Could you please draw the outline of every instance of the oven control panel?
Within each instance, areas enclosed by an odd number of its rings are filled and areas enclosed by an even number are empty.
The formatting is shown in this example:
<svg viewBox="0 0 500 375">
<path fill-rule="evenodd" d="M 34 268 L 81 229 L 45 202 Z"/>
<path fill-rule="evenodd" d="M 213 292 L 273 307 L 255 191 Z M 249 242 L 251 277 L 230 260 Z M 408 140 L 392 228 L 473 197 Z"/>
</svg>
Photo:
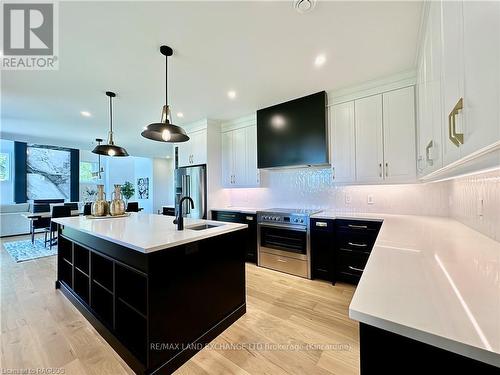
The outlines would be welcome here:
<svg viewBox="0 0 500 375">
<path fill-rule="evenodd" d="M 307 216 L 301 215 L 283 215 L 263 213 L 263 214 L 259 215 L 258 220 L 260 222 L 282 223 L 284 224 L 307 225 L 308 221 Z"/>
</svg>

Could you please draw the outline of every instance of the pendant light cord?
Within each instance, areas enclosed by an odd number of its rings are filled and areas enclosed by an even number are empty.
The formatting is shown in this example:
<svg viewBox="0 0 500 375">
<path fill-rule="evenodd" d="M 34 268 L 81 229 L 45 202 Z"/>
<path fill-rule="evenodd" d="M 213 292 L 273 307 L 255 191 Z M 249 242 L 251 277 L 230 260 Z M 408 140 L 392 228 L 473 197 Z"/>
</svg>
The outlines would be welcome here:
<svg viewBox="0 0 500 375">
<path fill-rule="evenodd" d="M 165 105 L 168 105 L 168 56 L 165 55 Z"/>
<path fill-rule="evenodd" d="M 112 104 L 112 98 L 110 95 L 110 131 L 112 134 L 113 130 L 113 121 Z"/>
</svg>

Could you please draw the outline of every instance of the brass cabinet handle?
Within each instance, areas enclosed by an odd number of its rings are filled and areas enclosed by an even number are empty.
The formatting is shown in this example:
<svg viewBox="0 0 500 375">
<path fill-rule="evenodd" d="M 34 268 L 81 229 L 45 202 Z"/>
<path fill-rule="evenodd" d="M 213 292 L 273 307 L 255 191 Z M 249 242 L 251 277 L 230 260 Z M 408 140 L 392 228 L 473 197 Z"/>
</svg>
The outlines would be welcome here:
<svg viewBox="0 0 500 375">
<path fill-rule="evenodd" d="M 388 177 L 388 162 L 386 162 L 385 165 L 385 176 Z"/>
<path fill-rule="evenodd" d="M 433 160 L 430 156 L 430 148 L 433 147 L 433 140 L 431 140 L 428 144 L 425 149 L 426 153 L 426 161 L 428 165 L 432 166 L 433 164 Z"/>
<path fill-rule="evenodd" d="M 459 113 L 459 111 L 463 109 L 463 98 L 460 98 L 459 100 L 448 116 L 449 132 L 449 137 L 450 141 L 458 147 L 462 144 L 464 143 L 464 134 L 462 133 L 456 133 L 456 117 Z"/>
<path fill-rule="evenodd" d="M 317 222 L 314 224 L 318 227 L 326 227 L 329 225 L 325 222 Z"/>
</svg>

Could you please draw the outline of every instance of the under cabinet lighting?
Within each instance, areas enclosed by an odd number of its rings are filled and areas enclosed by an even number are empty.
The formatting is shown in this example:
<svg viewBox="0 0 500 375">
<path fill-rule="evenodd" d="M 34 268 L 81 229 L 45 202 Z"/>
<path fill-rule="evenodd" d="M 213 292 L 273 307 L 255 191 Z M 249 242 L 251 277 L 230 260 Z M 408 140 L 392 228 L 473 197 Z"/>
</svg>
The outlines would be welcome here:
<svg viewBox="0 0 500 375">
<path fill-rule="evenodd" d="M 87 111 L 80 111 L 81 116 L 86 117 L 91 117 L 91 113 Z"/>
</svg>

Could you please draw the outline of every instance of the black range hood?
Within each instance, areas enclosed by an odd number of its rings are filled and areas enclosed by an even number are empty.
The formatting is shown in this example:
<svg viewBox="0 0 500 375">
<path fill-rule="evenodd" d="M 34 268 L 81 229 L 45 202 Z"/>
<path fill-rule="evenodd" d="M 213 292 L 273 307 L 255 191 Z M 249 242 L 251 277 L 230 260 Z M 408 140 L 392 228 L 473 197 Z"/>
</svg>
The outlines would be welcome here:
<svg viewBox="0 0 500 375">
<path fill-rule="evenodd" d="M 258 169 L 328 165 L 327 116 L 327 96 L 325 90 L 317 93 L 266 108 L 257 111 L 257 137 Z"/>
</svg>

